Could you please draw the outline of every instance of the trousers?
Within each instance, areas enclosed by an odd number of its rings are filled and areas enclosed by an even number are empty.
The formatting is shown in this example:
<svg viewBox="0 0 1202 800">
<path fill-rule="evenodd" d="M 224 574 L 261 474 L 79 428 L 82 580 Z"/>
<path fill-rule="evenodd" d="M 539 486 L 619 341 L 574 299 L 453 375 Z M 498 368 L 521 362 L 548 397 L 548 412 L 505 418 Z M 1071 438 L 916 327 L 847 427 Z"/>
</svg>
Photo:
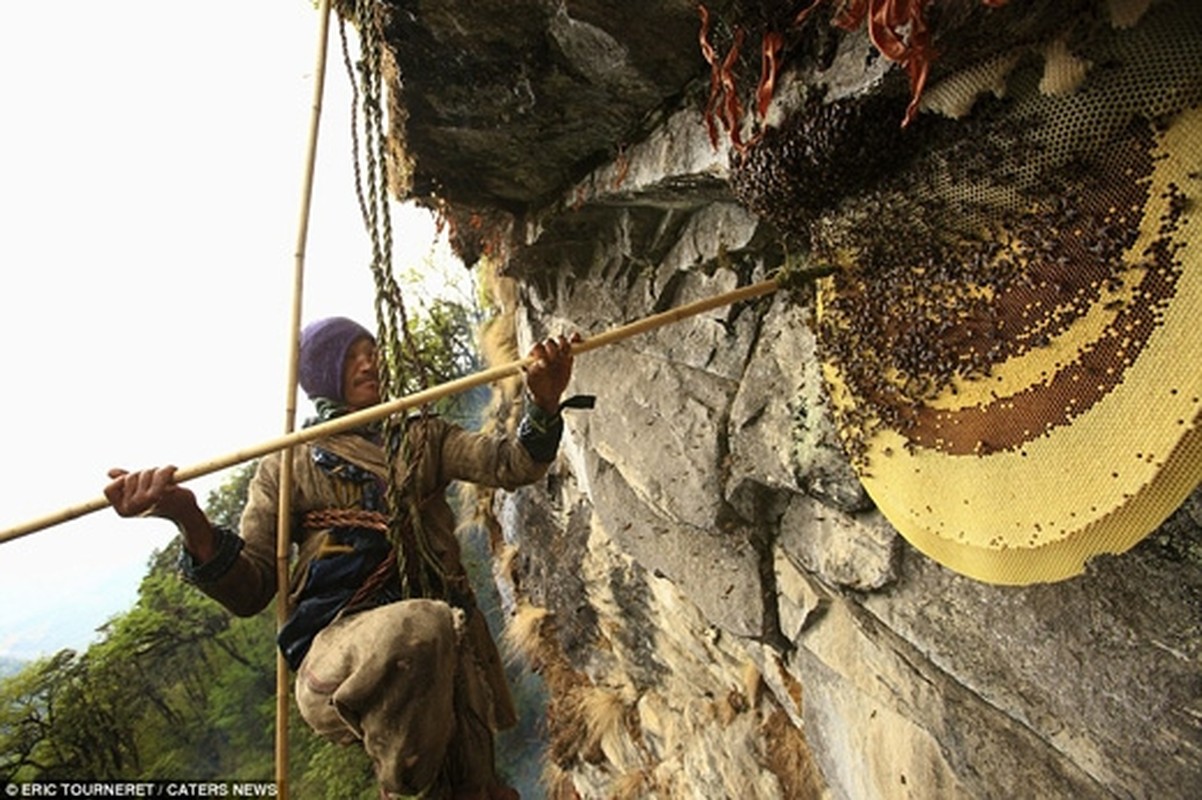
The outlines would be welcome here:
<svg viewBox="0 0 1202 800">
<path fill-rule="evenodd" d="M 396 795 L 453 796 L 467 791 L 488 790 L 496 784 L 490 692 L 476 664 L 465 630 L 464 612 L 440 601 L 417 599 L 396 602 L 339 618 L 318 633 L 297 674 L 295 696 L 302 717 L 320 736 L 344 745 L 359 741 L 372 761 L 381 790 Z"/>
</svg>

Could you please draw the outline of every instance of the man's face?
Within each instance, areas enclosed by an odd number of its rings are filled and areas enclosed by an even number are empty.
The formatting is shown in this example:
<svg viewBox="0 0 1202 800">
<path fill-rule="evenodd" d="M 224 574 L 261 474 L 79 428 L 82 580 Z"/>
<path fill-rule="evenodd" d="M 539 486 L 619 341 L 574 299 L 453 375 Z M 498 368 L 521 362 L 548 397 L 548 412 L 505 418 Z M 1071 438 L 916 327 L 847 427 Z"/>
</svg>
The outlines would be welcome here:
<svg viewBox="0 0 1202 800">
<path fill-rule="evenodd" d="M 365 337 L 357 340 L 349 349 L 343 366 L 342 387 L 343 399 L 353 411 L 376 405 L 380 402 L 378 374 L 376 364 L 376 349 L 373 339 Z"/>
</svg>

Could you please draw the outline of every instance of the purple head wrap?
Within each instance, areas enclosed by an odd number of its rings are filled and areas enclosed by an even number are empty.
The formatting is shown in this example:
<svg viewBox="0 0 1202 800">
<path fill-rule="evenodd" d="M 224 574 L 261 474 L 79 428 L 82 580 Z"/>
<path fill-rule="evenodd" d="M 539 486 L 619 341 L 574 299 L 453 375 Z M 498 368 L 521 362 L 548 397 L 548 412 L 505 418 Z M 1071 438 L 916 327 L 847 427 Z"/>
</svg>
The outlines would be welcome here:
<svg viewBox="0 0 1202 800">
<path fill-rule="evenodd" d="M 368 330 L 352 320 L 342 317 L 331 317 L 309 323 L 301 333 L 298 371 L 300 385 L 311 399 L 324 398 L 340 402 L 344 402 L 342 382 L 344 365 L 347 353 L 353 343 L 363 337 L 374 338 Z"/>
</svg>

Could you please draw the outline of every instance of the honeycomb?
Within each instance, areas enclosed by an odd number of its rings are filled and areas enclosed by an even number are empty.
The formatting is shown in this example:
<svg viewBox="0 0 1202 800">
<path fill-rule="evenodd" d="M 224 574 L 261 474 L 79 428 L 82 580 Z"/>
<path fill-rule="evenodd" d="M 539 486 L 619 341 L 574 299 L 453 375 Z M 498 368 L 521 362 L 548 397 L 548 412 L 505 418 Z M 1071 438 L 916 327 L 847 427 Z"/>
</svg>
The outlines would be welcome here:
<svg viewBox="0 0 1202 800">
<path fill-rule="evenodd" d="M 1080 574 L 1091 556 L 1127 550 L 1159 525 L 1202 480 L 1202 220 L 1197 219 L 1202 187 L 1202 7 L 1194 1 L 1156 4 L 1132 27 L 1098 25 L 1090 35 L 1061 40 L 991 65 L 954 90 L 958 119 L 927 124 L 923 148 L 903 148 L 892 169 L 855 183 L 833 202 L 816 208 L 797 172 L 777 171 L 771 151 L 751 155 L 741 185 L 746 194 L 770 185 L 774 220 L 808 245 L 811 260 L 838 267 L 818 288 L 818 330 L 824 369 L 841 437 L 867 491 L 894 525 L 918 549 L 953 569 L 984 581 L 1013 584 L 1058 580 Z M 781 188 L 788 181 L 796 200 L 779 209 Z"/>
</svg>

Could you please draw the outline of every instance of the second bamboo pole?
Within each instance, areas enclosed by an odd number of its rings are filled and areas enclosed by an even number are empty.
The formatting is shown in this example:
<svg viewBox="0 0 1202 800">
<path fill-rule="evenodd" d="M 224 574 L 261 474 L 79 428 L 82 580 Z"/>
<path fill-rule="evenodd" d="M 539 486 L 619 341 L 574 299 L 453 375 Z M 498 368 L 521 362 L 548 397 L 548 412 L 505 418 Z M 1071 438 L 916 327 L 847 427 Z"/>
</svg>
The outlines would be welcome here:
<svg viewBox="0 0 1202 800">
<path fill-rule="evenodd" d="M 330 0 L 322 0 L 319 11 L 318 37 L 308 141 L 302 184 L 302 193 L 294 257 L 292 301 L 288 333 L 289 355 L 285 394 L 285 411 L 284 430 L 286 436 L 294 431 L 297 405 L 297 383 L 299 355 L 299 336 L 303 304 L 304 272 L 324 90 L 331 9 Z M 283 627 L 288 618 L 288 592 L 283 589 L 289 585 L 290 572 L 292 459 L 288 457 L 289 448 L 285 448 L 285 454 L 281 461 L 276 538 L 276 575 L 278 588 L 276 606 L 277 628 Z M 289 797 L 289 754 L 288 741 L 291 674 L 282 652 L 276 651 L 275 777 L 278 798 L 285 800 Z"/>
</svg>

